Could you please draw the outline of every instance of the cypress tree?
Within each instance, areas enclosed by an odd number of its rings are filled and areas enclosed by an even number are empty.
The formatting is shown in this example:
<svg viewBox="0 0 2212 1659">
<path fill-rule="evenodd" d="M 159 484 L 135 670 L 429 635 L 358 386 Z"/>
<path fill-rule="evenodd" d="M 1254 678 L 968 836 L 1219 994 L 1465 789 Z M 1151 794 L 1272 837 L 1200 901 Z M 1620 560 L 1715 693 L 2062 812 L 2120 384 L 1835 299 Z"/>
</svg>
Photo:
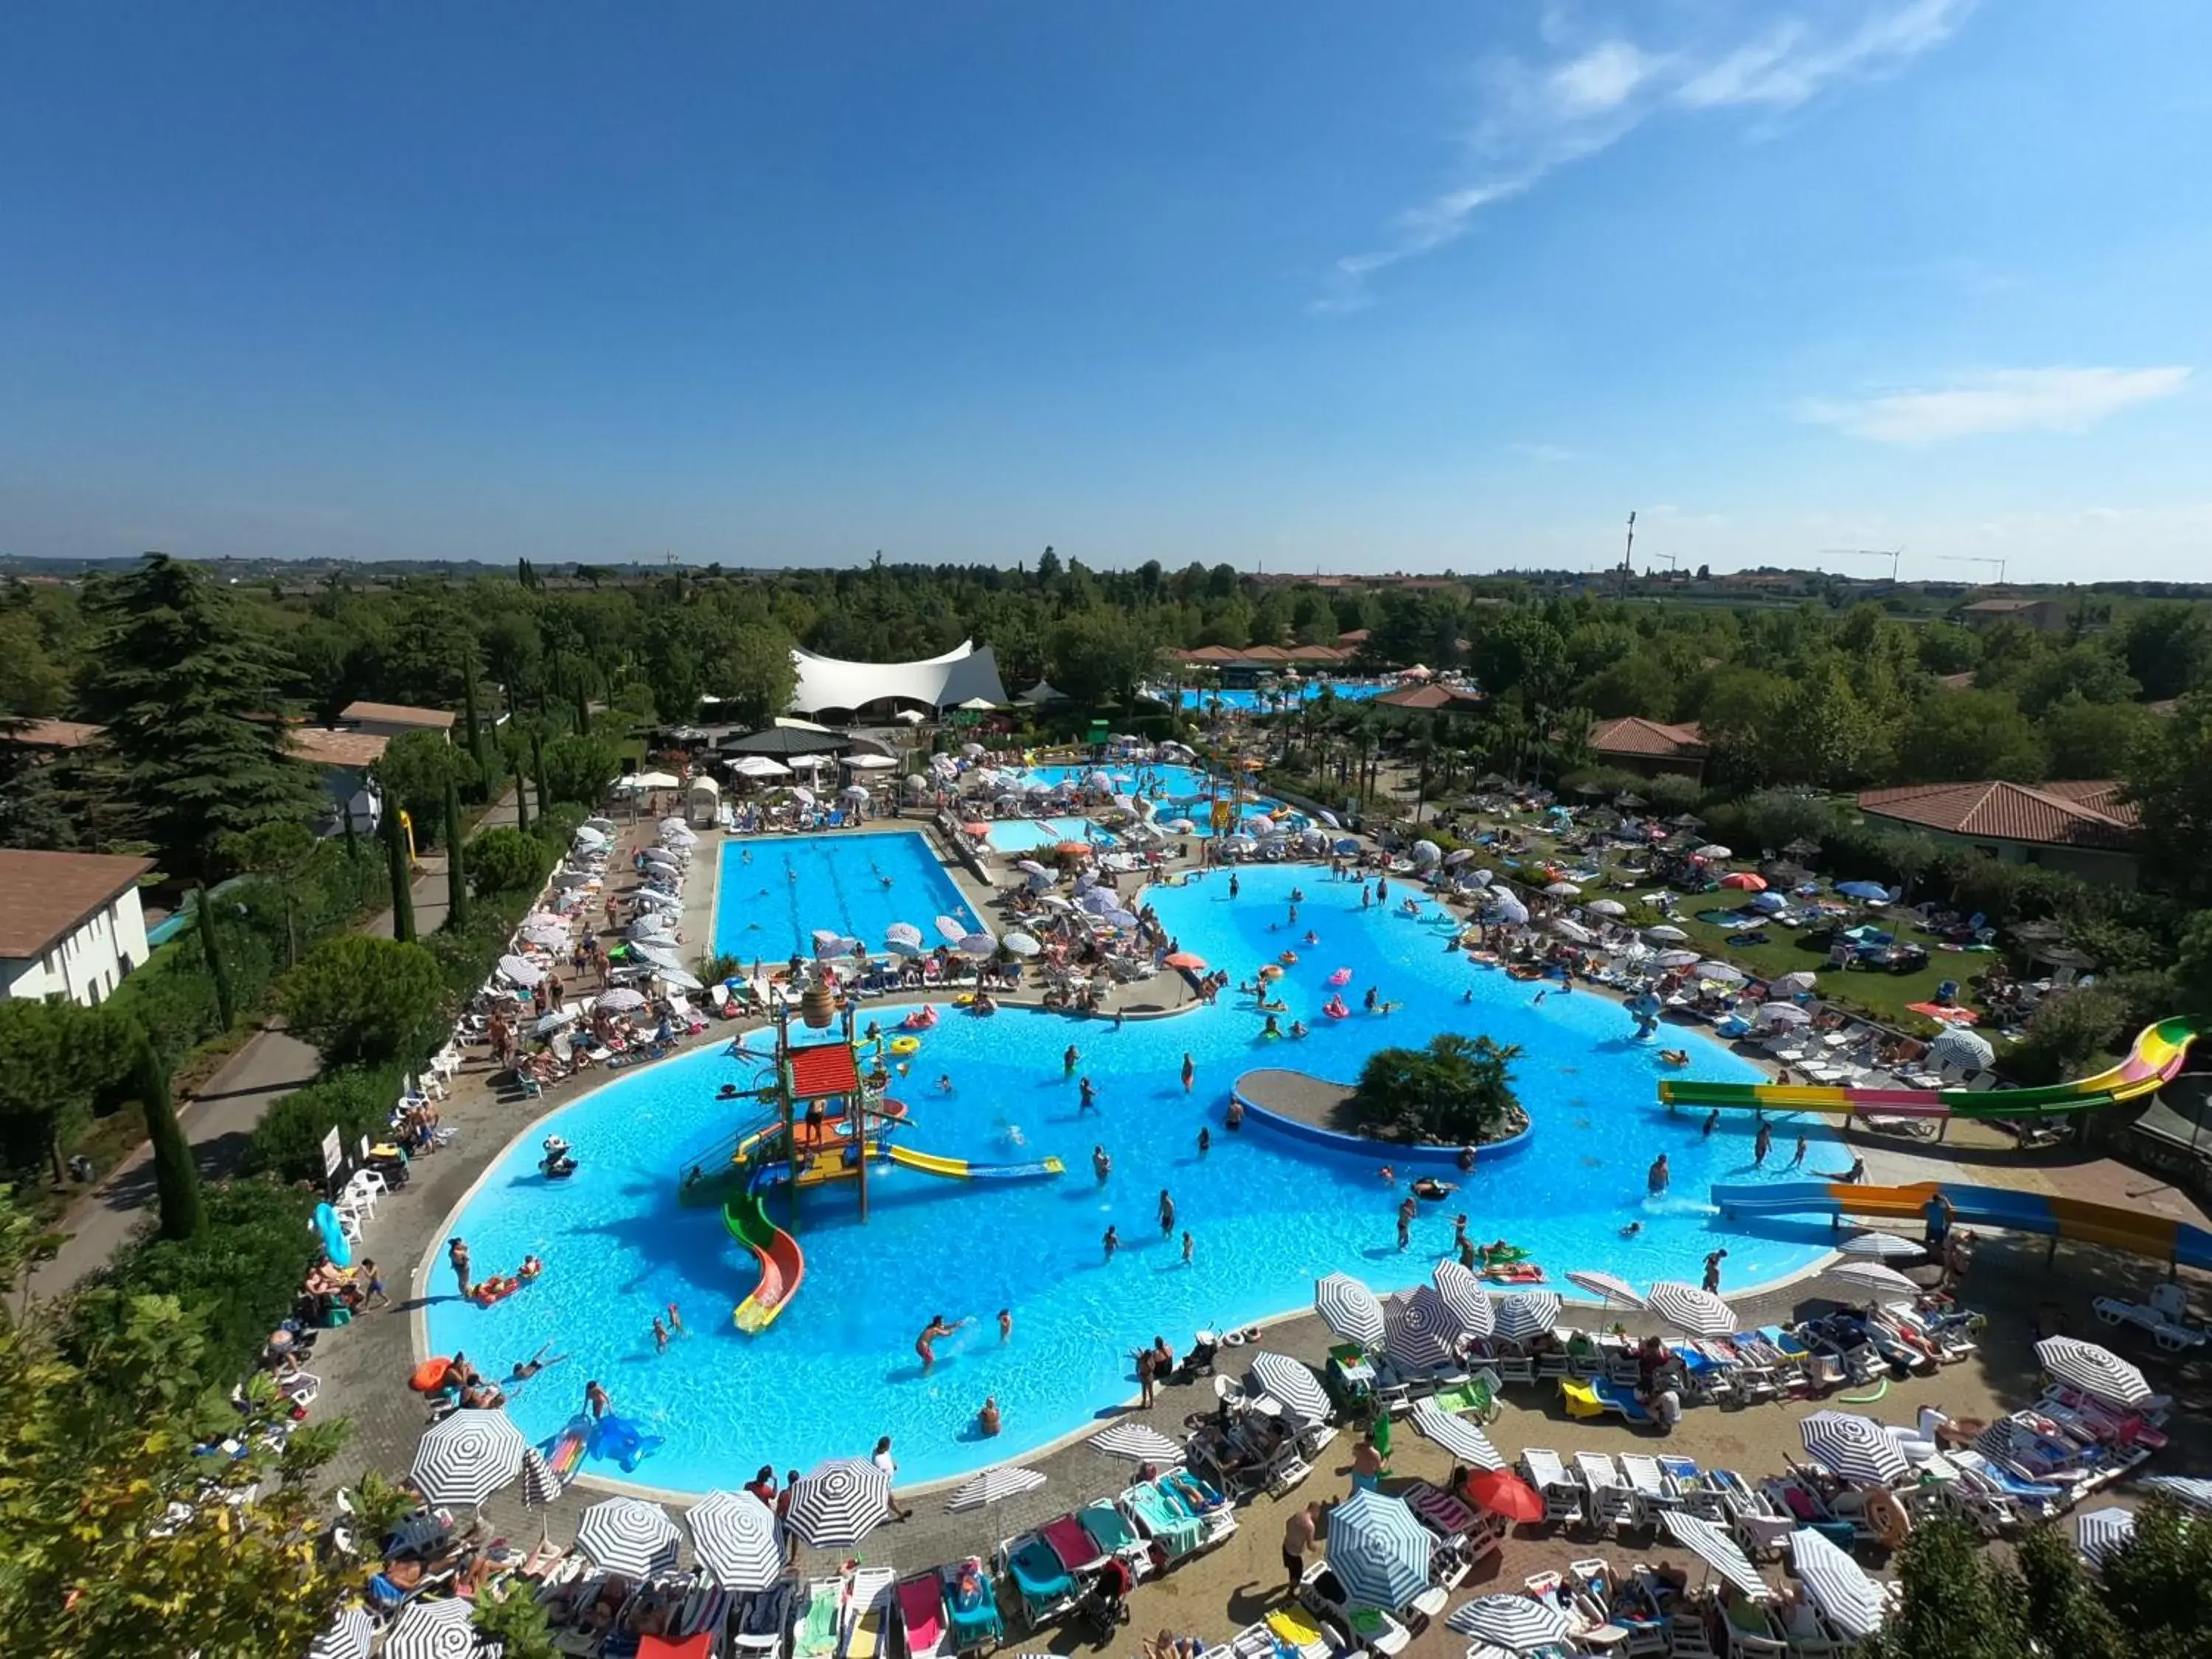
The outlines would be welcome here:
<svg viewBox="0 0 2212 1659">
<path fill-rule="evenodd" d="M 216 997 L 219 1018 L 224 1031 L 229 1029 L 235 1018 L 234 995 L 214 922 L 214 908 L 207 889 L 204 883 L 198 888 L 197 925 Z"/>
<path fill-rule="evenodd" d="M 458 789 L 449 776 L 445 788 L 444 834 L 447 844 L 448 885 L 448 911 L 446 924 L 448 932 L 465 929 L 469 921 L 469 896 L 464 854 L 465 836 Z"/>
<path fill-rule="evenodd" d="M 530 735 L 532 768 L 540 818 L 544 817 L 550 798 L 546 787 L 546 777 L 542 737 L 539 732 L 533 730 Z"/>
<path fill-rule="evenodd" d="M 528 834 L 530 828 L 530 812 L 528 798 L 530 785 L 530 780 L 526 770 L 519 765 L 515 768 L 516 814 L 516 826 L 521 833 Z"/>
<path fill-rule="evenodd" d="M 133 1067 L 133 1089 L 140 1102 L 153 1157 L 161 1237 L 174 1240 L 188 1239 L 201 1232 L 203 1216 L 198 1173 L 174 1110 L 168 1073 L 150 1039 L 142 1032 L 138 1036 Z"/>
<path fill-rule="evenodd" d="M 465 732 L 467 752 L 477 768 L 477 778 L 472 787 L 477 799 L 484 799 L 491 783 L 491 769 L 487 763 L 479 718 L 475 666 L 472 659 L 465 657 L 462 664 L 465 707 Z"/>
<path fill-rule="evenodd" d="M 388 788 L 384 798 L 382 824 L 392 892 L 394 939 L 401 943 L 411 942 L 416 938 L 411 896 L 411 875 L 398 802 Z"/>
</svg>

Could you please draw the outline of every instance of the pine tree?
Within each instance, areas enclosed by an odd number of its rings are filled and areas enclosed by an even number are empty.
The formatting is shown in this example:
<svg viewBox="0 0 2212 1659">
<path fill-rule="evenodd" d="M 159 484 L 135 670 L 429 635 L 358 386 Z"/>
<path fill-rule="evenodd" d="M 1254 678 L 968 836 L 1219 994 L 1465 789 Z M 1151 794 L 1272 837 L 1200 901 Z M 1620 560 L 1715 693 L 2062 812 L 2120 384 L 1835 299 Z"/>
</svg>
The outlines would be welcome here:
<svg viewBox="0 0 2212 1659">
<path fill-rule="evenodd" d="M 386 852 L 392 893 L 394 939 L 400 942 L 411 942 L 416 938 L 411 895 L 411 876 L 400 808 L 387 790 L 382 806 L 382 830 Z"/>
<path fill-rule="evenodd" d="M 457 788 L 449 777 L 445 791 L 444 831 L 447 858 L 448 910 L 446 924 L 448 932 L 465 929 L 469 921 L 469 896 L 464 852 L 465 833 Z"/>
<path fill-rule="evenodd" d="M 174 1109 L 168 1073 L 152 1042 L 141 1031 L 137 1040 L 132 1083 L 142 1108 L 153 1158 L 161 1237 L 172 1239 L 191 1238 L 201 1231 L 203 1217 L 198 1173 Z"/>
<path fill-rule="evenodd" d="M 230 593 L 195 567 L 154 553 L 134 572 L 95 582 L 88 592 L 87 607 L 102 630 L 80 691 L 86 715 L 106 725 L 105 743 L 119 759 L 125 796 L 137 827 L 173 868 L 200 871 L 217 837 L 278 821 L 306 821 L 319 798 L 313 772 L 287 753 L 276 690 L 283 677 L 277 653 L 242 615 Z"/>
</svg>

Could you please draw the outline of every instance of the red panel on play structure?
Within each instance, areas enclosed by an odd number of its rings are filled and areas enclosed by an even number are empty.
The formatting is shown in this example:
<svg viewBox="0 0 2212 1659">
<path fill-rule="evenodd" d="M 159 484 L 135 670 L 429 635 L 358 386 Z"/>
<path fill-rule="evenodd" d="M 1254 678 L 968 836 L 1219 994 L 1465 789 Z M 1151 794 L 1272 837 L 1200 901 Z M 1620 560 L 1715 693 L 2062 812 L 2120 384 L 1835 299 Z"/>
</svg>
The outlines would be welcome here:
<svg viewBox="0 0 2212 1659">
<path fill-rule="evenodd" d="M 793 1095 L 801 1098 L 857 1095 L 860 1088 L 854 1051 L 848 1043 L 834 1042 L 791 1049 L 790 1057 Z"/>
</svg>

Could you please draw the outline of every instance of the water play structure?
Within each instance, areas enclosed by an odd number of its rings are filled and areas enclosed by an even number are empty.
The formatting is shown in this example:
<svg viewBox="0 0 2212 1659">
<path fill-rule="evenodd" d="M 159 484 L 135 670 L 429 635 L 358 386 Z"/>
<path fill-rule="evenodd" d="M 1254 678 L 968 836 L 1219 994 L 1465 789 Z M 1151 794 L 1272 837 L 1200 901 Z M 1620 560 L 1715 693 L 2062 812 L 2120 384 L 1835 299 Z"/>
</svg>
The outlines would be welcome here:
<svg viewBox="0 0 2212 1659">
<path fill-rule="evenodd" d="M 1923 1220 L 1930 1200 L 1939 1194 L 1948 1202 L 1954 1224 L 2004 1229 L 2058 1239 L 2106 1245 L 2173 1267 L 2212 1267 L 2212 1232 L 2154 1214 L 2063 1197 L 2006 1188 L 1931 1182 L 1888 1188 L 1818 1181 L 1713 1185 L 1709 1197 L 1723 1215 L 1802 1215 Z"/>
<path fill-rule="evenodd" d="M 2135 1098 L 2156 1090 L 2180 1071 L 2191 1043 L 2203 1032 L 2199 1022 L 2178 1016 L 2156 1023 L 2139 1033 L 2126 1056 L 2112 1068 L 2072 1082 L 2049 1086 L 2002 1091 L 1869 1089 L 1665 1080 L 1658 1085 L 1659 1099 L 1670 1105 L 1865 1115 L 2012 1119 L 2072 1112 Z"/>
</svg>

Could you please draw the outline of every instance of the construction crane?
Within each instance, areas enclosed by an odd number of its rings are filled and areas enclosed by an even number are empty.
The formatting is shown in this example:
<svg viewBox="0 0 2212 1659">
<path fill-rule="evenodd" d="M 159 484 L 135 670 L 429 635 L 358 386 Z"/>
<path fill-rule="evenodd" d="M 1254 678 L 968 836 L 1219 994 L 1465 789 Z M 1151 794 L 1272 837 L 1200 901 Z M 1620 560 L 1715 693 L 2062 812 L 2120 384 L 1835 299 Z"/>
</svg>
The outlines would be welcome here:
<svg viewBox="0 0 2212 1659">
<path fill-rule="evenodd" d="M 1938 556 L 1941 562 L 1975 564 L 1992 568 L 1996 570 L 1995 585 L 2004 584 L 2007 562 L 2004 558 L 1963 556 Z"/>
<path fill-rule="evenodd" d="M 1664 560 L 1668 564 L 1671 574 L 1678 569 L 1679 556 L 1670 552 L 1651 552 L 1647 554 L 1647 557 L 1655 560 Z"/>
<path fill-rule="evenodd" d="M 1893 584 L 1898 579 L 1898 567 L 1903 549 L 1893 550 L 1838 549 L 1821 550 L 1820 556 L 1826 558 L 1836 556 L 1886 558 L 1891 562 L 1892 568 L 1891 579 Z"/>
</svg>

